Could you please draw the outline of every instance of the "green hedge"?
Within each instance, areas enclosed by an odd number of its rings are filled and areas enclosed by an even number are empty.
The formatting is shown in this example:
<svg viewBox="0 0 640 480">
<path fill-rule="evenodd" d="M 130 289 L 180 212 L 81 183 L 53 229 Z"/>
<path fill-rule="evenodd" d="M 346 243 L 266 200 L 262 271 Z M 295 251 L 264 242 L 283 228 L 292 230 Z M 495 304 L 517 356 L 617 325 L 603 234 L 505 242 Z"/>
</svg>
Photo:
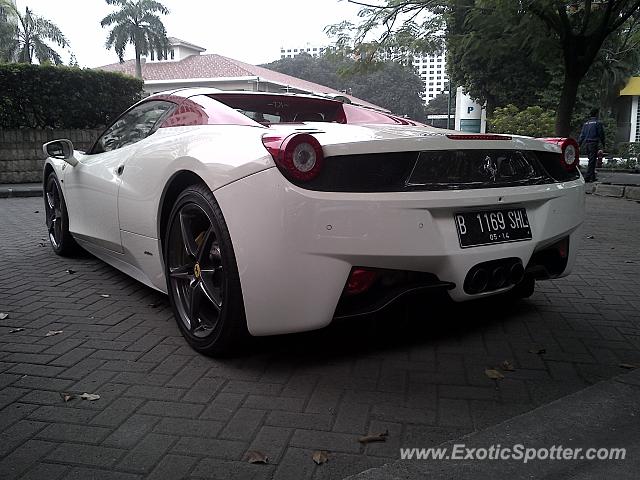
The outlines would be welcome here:
<svg viewBox="0 0 640 480">
<path fill-rule="evenodd" d="M 117 73 L 61 66 L 21 64 L 0 64 L 0 128 L 10 129 L 21 128 L 42 128 L 75 129 L 99 128 L 109 123 L 127 108 L 141 98 L 143 82 L 138 79 Z"/>
<path fill-rule="evenodd" d="M 618 154 L 624 159 L 631 159 L 633 158 L 640 159 L 640 142 L 622 142 L 618 144 Z"/>
<path fill-rule="evenodd" d="M 495 108 L 492 118 L 489 119 L 490 131 L 494 133 L 507 133 L 537 137 L 553 137 L 555 130 L 555 113 L 552 111 L 548 111 L 538 106 L 531 106 L 521 110 L 514 105 L 510 104 L 502 108 Z"/>
</svg>

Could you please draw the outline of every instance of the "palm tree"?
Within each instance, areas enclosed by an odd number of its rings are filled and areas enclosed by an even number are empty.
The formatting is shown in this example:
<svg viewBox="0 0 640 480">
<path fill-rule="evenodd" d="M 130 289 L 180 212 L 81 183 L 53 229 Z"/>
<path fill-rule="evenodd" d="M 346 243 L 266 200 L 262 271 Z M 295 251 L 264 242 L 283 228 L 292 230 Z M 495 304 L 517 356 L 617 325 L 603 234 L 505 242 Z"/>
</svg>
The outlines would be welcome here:
<svg viewBox="0 0 640 480">
<path fill-rule="evenodd" d="M 133 44 L 135 49 L 136 63 L 136 77 L 142 78 L 141 63 L 141 55 L 146 55 L 152 50 L 157 50 L 159 59 L 166 54 L 168 43 L 165 28 L 157 13 L 165 15 L 169 13 L 168 9 L 159 2 L 152 0 L 105 0 L 107 4 L 120 6 L 118 10 L 106 16 L 101 22 L 102 27 L 113 25 L 105 45 L 107 49 L 114 48 L 120 62 L 124 62 L 124 54 L 127 44 Z"/>
<path fill-rule="evenodd" d="M 17 50 L 17 29 L 15 24 L 3 10 L 0 14 L 0 62 L 9 62 L 13 61 Z M 0 1 L 0 11 L 3 4 Z"/>
<path fill-rule="evenodd" d="M 60 55 L 46 43 L 48 39 L 64 49 L 69 46 L 65 37 L 57 26 L 50 21 L 37 15 L 26 6 L 24 14 L 21 14 L 13 3 L 7 0 L 0 0 L 0 6 L 3 11 L 3 19 L 0 19 L 0 33 L 2 40 L 2 46 L 0 54 L 5 61 L 16 61 L 22 63 L 33 63 L 34 56 L 41 63 L 53 61 L 57 65 L 63 63 Z"/>
</svg>

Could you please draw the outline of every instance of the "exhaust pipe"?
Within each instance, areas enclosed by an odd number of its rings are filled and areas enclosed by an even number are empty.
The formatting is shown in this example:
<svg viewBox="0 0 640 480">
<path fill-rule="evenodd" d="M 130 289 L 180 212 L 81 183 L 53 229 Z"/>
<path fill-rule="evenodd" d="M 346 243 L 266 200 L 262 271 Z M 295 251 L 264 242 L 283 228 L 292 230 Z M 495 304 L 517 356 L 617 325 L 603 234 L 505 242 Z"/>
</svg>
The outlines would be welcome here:
<svg viewBox="0 0 640 480">
<path fill-rule="evenodd" d="M 509 272 L 509 279 L 512 284 L 517 284 L 521 282 L 524 278 L 525 272 L 523 265 L 518 262 L 512 265 Z"/>
<path fill-rule="evenodd" d="M 490 285 L 492 290 L 497 289 L 503 288 L 507 284 L 508 280 L 508 274 L 507 269 L 503 266 L 497 266 L 492 270 L 491 274 Z"/>
<path fill-rule="evenodd" d="M 525 277 L 525 270 L 520 259 L 512 257 L 513 258 L 498 259 L 485 262 L 476 265 L 469 270 L 465 278 L 464 285 L 464 291 L 470 295 L 478 294 L 483 292 L 499 290 L 503 288 L 521 283 Z"/>
<path fill-rule="evenodd" d="M 489 280 L 489 275 L 486 269 L 482 268 L 477 268 L 470 274 L 468 286 L 468 290 L 472 293 L 479 293 L 483 291 L 487 288 Z"/>
</svg>

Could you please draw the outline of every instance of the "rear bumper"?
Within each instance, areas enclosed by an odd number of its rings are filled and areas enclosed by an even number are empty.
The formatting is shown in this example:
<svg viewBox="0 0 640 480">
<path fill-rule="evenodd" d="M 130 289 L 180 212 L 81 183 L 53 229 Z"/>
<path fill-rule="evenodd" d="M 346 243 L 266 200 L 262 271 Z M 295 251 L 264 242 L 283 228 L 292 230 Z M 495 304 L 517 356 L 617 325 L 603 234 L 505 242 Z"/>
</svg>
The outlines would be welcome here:
<svg viewBox="0 0 640 480">
<path fill-rule="evenodd" d="M 494 293 L 471 295 L 464 292 L 463 285 L 467 272 L 478 263 L 509 257 L 519 258 L 526 267 L 534 252 L 554 243 L 563 237 L 570 236 L 569 258 L 563 276 L 570 271 L 574 263 L 584 214 L 584 184 L 582 179 L 558 184 L 476 190 L 396 193 L 341 193 L 310 191 L 298 188 L 287 182 L 277 169 L 270 168 L 214 191 L 226 219 L 234 246 L 241 282 L 249 331 L 255 335 L 268 335 L 321 328 L 331 322 L 352 266 L 415 271 L 432 273 L 441 281 L 456 284 L 448 293 L 454 301 L 463 301 Z M 452 213 L 467 209 L 488 207 L 525 207 L 532 230 L 532 240 L 461 249 Z"/>
</svg>

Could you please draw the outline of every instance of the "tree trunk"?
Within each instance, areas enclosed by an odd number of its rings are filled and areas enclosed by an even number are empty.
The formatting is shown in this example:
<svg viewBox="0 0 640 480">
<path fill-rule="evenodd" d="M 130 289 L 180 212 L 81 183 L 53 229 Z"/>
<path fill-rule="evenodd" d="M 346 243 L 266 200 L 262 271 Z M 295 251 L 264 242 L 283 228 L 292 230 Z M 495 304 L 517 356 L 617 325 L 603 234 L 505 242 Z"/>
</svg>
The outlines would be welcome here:
<svg viewBox="0 0 640 480">
<path fill-rule="evenodd" d="M 567 137 L 571 135 L 571 119 L 575 104 L 579 85 L 582 78 L 582 76 L 574 74 L 567 69 L 565 73 L 564 82 L 557 110 L 556 114 L 555 129 L 556 136 Z"/>
<path fill-rule="evenodd" d="M 486 122 L 486 133 L 492 132 L 490 122 L 493 117 L 494 111 L 496 107 L 496 101 L 494 95 L 486 94 L 486 100 L 484 108 L 485 108 Z"/>
<path fill-rule="evenodd" d="M 142 75 L 141 58 L 140 52 L 136 46 L 135 50 L 136 60 L 136 77 L 140 79 L 142 79 Z"/>
</svg>

